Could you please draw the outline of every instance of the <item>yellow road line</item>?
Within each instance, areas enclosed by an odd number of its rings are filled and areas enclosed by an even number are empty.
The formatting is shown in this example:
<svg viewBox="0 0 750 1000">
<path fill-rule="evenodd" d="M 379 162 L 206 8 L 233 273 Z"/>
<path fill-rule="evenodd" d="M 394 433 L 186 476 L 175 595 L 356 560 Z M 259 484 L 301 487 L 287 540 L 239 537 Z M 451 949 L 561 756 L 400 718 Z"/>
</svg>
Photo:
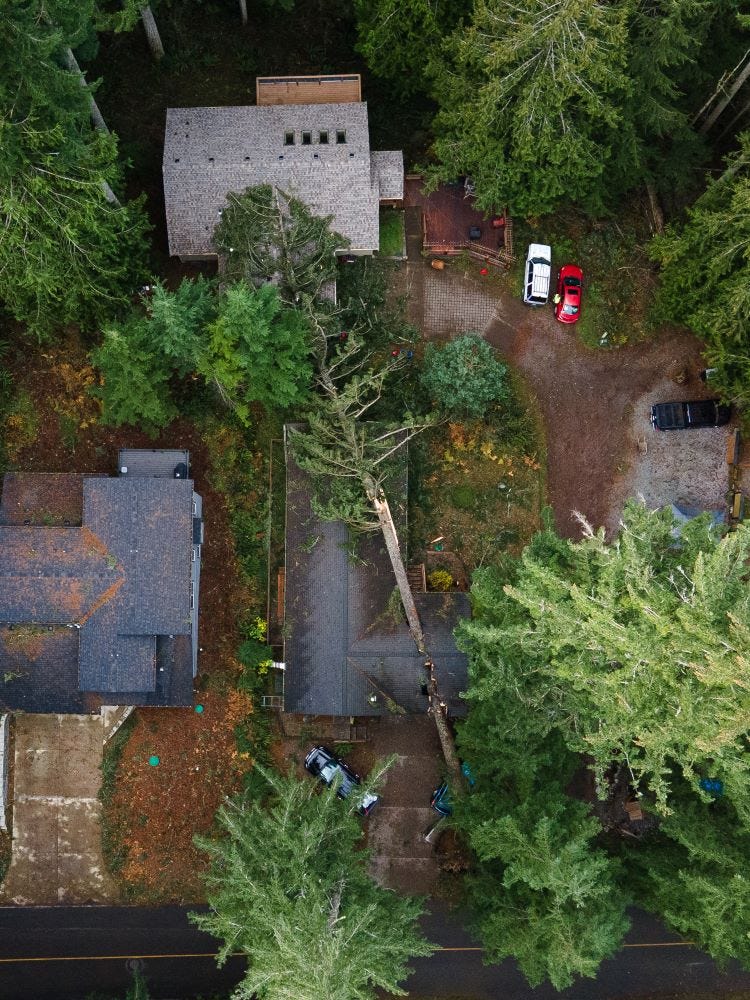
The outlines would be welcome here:
<svg viewBox="0 0 750 1000">
<path fill-rule="evenodd" d="M 17 964 L 38 962 L 108 961 L 190 959 L 216 959 L 216 953 L 201 953 L 130 954 L 70 956 L 0 957 L 0 964 Z M 650 948 L 695 946 L 695 942 L 687 941 L 669 941 L 665 942 L 633 943 L 624 943 L 621 948 Z M 476 946 L 446 946 L 436 950 L 444 952 L 482 952 L 483 948 Z M 244 957 L 244 952 L 233 953 L 228 957 Z"/>
</svg>

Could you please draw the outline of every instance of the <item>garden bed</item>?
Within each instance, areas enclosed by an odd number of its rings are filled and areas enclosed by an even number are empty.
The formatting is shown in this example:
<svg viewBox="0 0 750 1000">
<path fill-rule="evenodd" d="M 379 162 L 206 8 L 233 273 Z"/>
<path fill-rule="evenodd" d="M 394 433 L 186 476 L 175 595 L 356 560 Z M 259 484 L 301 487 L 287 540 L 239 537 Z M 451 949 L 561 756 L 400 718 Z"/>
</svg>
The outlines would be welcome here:
<svg viewBox="0 0 750 1000">
<path fill-rule="evenodd" d="M 501 421 L 451 422 L 436 428 L 420 446 L 419 494 L 411 504 L 411 562 L 425 562 L 428 575 L 440 570 L 450 572 L 456 588 L 467 589 L 475 568 L 494 562 L 504 550 L 517 555 L 539 527 L 544 497 L 543 446 L 537 434 L 534 414 L 525 417 L 524 432 L 513 439 Z"/>
</svg>

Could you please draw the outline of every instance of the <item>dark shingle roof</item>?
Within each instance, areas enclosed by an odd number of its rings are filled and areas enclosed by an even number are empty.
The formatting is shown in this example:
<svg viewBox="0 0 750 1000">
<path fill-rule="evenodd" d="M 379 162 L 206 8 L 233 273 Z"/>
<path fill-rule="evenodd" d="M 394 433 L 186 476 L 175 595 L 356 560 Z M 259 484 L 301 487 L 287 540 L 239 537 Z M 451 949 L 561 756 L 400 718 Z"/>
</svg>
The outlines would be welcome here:
<svg viewBox="0 0 750 1000">
<path fill-rule="evenodd" d="M 396 583 L 380 532 L 359 538 L 356 562 L 349 558 L 344 546 L 348 535 L 341 522 L 323 522 L 314 515 L 310 502 L 311 485 L 307 476 L 288 455 L 287 464 L 286 565 L 285 582 L 285 710 L 291 712 L 326 715 L 378 715 L 387 711 L 385 701 L 388 697 L 408 712 L 425 711 L 427 702 L 420 689 L 424 679 L 423 658 L 418 655 L 406 623 L 394 623 L 387 607 Z M 453 714 L 463 714 L 464 707 L 458 693 L 466 686 L 466 656 L 457 651 L 451 634 L 459 619 L 470 615 L 468 596 L 464 594 L 415 594 L 429 649 L 439 669 L 440 682 Z M 402 543 L 406 533 L 405 479 L 396 472 L 389 495 L 393 517 Z M 373 706 L 368 699 L 374 692 L 379 698 Z M 400 480 L 401 493 L 393 487 Z"/>
<path fill-rule="evenodd" d="M 147 704 L 189 704 L 192 700 L 194 616 L 191 598 L 193 539 L 193 483 L 189 480 L 154 478 L 69 477 L 56 479 L 65 497 L 54 510 L 66 509 L 80 496 L 82 526 L 66 527 L 18 523 L 20 514 L 42 515 L 49 521 L 50 487 L 37 476 L 24 482 L 22 477 L 6 477 L 0 509 L 0 668 L 11 676 L 0 692 L 0 703 L 32 711 L 90 711 L 92 692 L 109 702 Z"/>
</svg>

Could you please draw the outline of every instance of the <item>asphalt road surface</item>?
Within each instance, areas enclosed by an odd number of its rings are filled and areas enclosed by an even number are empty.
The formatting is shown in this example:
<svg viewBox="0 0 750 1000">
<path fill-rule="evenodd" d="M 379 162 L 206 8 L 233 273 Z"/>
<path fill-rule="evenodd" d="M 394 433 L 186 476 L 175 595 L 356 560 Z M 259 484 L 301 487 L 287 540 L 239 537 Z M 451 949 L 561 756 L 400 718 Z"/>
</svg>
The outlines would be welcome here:
<svg viewBox="0 0 750 1000">
<path fill-rule="evenodd" d="M 227 996 L 242 973 L 242 959 L 232 958 L 221 971 L 215 965 L 216 942 L 189 925 L 184 908 L 49 907 L 1 907 L 0 912 L 0 1000 L 82 1000 L 92 992 L 124 997 L 134 963 L 144 972 L 153 1000 L 180 1000 Z M 512 961 L 485 967 L 480 950 L 455 919 L 438 907 L 424 920 L 427 936 L 443 947 L 433 957 L 414 961 L 414 973 L 407 983 L 410 997 L 431 998 L 454 996 L 475 1000 L 655 1000 L 660 997 L 701 993 L 722 997 L 732 990 L 750 990 L 750 975 L 733 963 L 723 975 L 709 958 L 667 931 L 653 919 L 636 911 L 626 945 L 612 960 L 604 963 L 596 980 L 583 980 L 560 995 L 547 985 L 531 990 Z"/>
</svg>

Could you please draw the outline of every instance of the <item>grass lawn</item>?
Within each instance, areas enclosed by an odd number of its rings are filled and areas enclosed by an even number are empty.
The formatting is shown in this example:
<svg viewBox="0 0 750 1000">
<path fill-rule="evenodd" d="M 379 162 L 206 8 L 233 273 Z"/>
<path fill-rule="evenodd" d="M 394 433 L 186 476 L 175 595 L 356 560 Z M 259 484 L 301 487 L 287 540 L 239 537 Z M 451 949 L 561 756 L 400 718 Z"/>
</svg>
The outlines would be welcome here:
<svg viewBox="0 0 750 1000">
<path fill-rule="evenodd" d="M 380 210 L 380 255 L 384 257 L 402 256 L 404 252 L 404 242 L 405 236 L 403 211 L 389 208 L 385 208 Z"/>
</svg>

